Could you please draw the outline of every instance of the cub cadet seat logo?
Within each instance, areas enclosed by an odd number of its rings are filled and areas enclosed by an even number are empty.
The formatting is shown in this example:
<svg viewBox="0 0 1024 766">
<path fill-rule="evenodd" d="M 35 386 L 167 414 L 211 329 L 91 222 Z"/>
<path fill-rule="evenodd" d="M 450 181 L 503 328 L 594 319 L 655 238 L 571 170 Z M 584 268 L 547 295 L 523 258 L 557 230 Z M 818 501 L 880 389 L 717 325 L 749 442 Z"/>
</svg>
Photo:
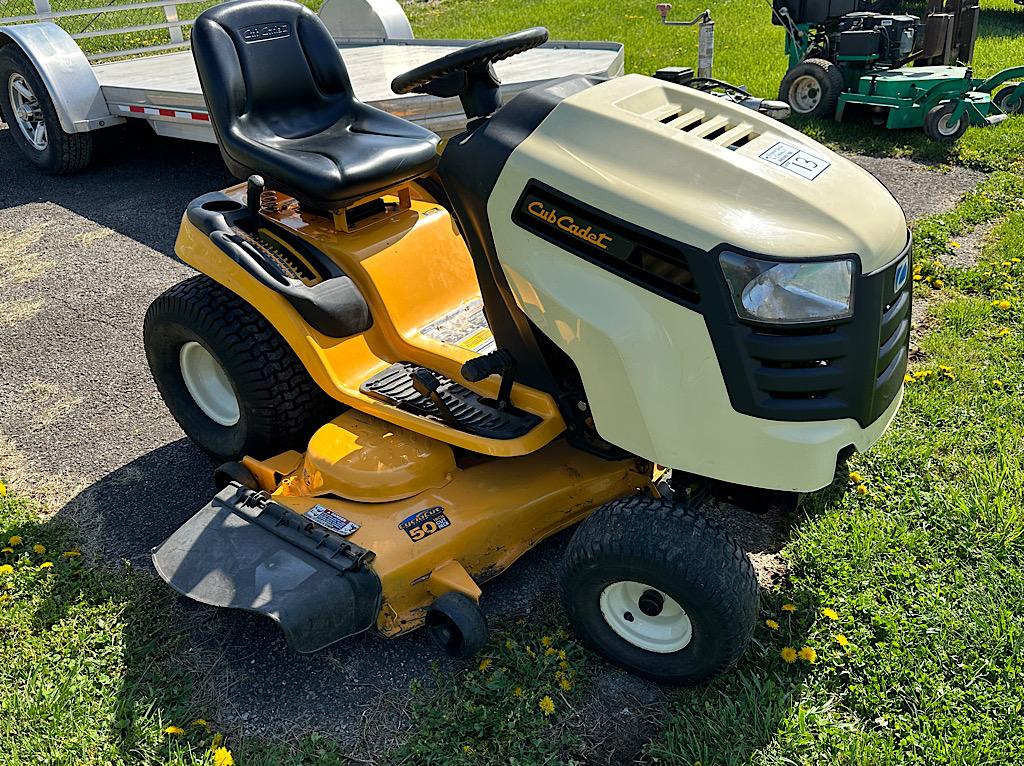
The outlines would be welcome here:
<svg viewBox="0 0 1024 766">
<path fill-rule="evenodd" d="M 607 250 L 607 244 L 612 242 L 614 238 L 603 232 L 595 231 L 593 225 L 589 224 L 584 227 L 579 227 L 572 215 L 562 214 L 555 208 L 546 209 L 540 200 L 534 200 L 526 207 L 529 213 L 547 223 L 584 241 L 601 248 Z"/>
</svg>

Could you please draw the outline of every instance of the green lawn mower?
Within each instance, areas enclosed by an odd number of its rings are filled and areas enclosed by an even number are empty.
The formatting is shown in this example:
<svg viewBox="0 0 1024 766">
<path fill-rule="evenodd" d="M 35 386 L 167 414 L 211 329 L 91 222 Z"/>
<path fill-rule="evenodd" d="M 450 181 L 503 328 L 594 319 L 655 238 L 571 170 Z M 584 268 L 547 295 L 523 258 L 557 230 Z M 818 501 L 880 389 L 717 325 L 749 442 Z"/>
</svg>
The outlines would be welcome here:
<svg viewBox="0 0 1024 766">
<path fill-rule="evenodd" d="M 773 0 L 773 23 L 785 27 L 789 68 L 780 86 L 780 99 L 787 102 L 795 114 L 816 118 L 833 117 L 839 122 L 854 112 L 866 113 L 874 123 L 891 129 L 922 128 L 931 139 L 953 143 L 971 126 L 995 125 L 1024 108 L 1024 66 L 1009 67 L 986 79 L 974 78 L 971 66 L 980 10 L 975 0 L 930 0 L 923 20 L 917 16 L 889 12 L 893 4 L 884 0 Z"/>
</svg>

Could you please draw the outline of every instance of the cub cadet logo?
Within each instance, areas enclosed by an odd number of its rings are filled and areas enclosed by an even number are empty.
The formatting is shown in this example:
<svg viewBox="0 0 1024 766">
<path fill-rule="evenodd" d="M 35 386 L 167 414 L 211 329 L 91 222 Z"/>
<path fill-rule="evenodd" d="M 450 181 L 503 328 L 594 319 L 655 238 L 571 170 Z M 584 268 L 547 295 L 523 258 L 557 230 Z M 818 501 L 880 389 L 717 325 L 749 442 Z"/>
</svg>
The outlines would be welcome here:
<svg viewBox="0 0 1024 766">
<path fill-rule="evenodd" d="M 562 215 L 556 208 L 546 209 L 541 201 L 535 200 L 527 206 L 528 213 L 580 239 L 603 249 L 607 249 L 607 243 L 613 242 L 613 237 L 603 232 L 594 231 L 592 224 L 582 228 L 576 224 L 574 218 L 569 215 Z"/>
</svg>

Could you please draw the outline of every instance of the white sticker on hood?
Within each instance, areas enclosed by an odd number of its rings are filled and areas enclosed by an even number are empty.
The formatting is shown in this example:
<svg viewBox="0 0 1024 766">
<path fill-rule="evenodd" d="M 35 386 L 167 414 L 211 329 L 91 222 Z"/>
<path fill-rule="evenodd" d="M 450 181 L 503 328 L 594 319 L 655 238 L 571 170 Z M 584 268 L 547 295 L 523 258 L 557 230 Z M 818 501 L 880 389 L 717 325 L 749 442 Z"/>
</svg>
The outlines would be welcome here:
<svg viewBox="0 0 1024 766">
<path fill-rule="evenodd" d="M 814 180 L 831 165 L 828 161 L 796 146 L 782 142 L 778 142 L 758 156 L 764 160 L 787 170 L 808 180 Z"/>
</svg>

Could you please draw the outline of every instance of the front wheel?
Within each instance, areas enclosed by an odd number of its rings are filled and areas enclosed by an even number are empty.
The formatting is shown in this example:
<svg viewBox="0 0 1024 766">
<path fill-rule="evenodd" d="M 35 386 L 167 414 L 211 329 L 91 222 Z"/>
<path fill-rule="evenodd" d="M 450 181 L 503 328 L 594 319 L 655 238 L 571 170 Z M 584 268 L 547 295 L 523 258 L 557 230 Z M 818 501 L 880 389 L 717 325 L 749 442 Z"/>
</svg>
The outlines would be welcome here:
<svg viewBox="0 0 1024 766">
<path fill-rule="evenodd" d="M 953 120 L 952 116 L 956 109 L 958 102 L 950 101 L 933 106 L 925 115 L 923 127 L 925 133 L 929 138 L 946 143 L 952 143 L 959 139 L 966 131 L 969 125 L 969 118 L 965 109 L 958 120 Z"/>
<path fill-rule="evenodd" d="M 10 129 L 14 141 L 22 153 L 32 164 L 45 173 L 54 175 L 67 174 L 82 170 L 91 161 L 93 144 L 91 133 L 68 133 L 64 131 L 48 91 L 31 62 L 13 43 L 0 48 L 0 113 Z"/>
<path fill-rule="evenodd" d="M 993 104 L 1005 114 L 1010 115 L 1020 114 L 1024 109 L 1024 99 L 1016 94 L 1020 83 L 1010 83 L 996 92 L 992 99 Z"/>
<path fill-rule="evenodd" d="M 726 671 L 740 658 L 750 640 L 758 610 L 759 592 L 756 577 L 747 555 L 725 532 L 685 505 L 638 495 L 607 503 L 592 514 L 577 530 L 565 555 L 561 577 L 563 604 L 577 633 L 609 661 L 633 673 L 662 683 L 693 684 L 707 681 Z"/>
</svg>

